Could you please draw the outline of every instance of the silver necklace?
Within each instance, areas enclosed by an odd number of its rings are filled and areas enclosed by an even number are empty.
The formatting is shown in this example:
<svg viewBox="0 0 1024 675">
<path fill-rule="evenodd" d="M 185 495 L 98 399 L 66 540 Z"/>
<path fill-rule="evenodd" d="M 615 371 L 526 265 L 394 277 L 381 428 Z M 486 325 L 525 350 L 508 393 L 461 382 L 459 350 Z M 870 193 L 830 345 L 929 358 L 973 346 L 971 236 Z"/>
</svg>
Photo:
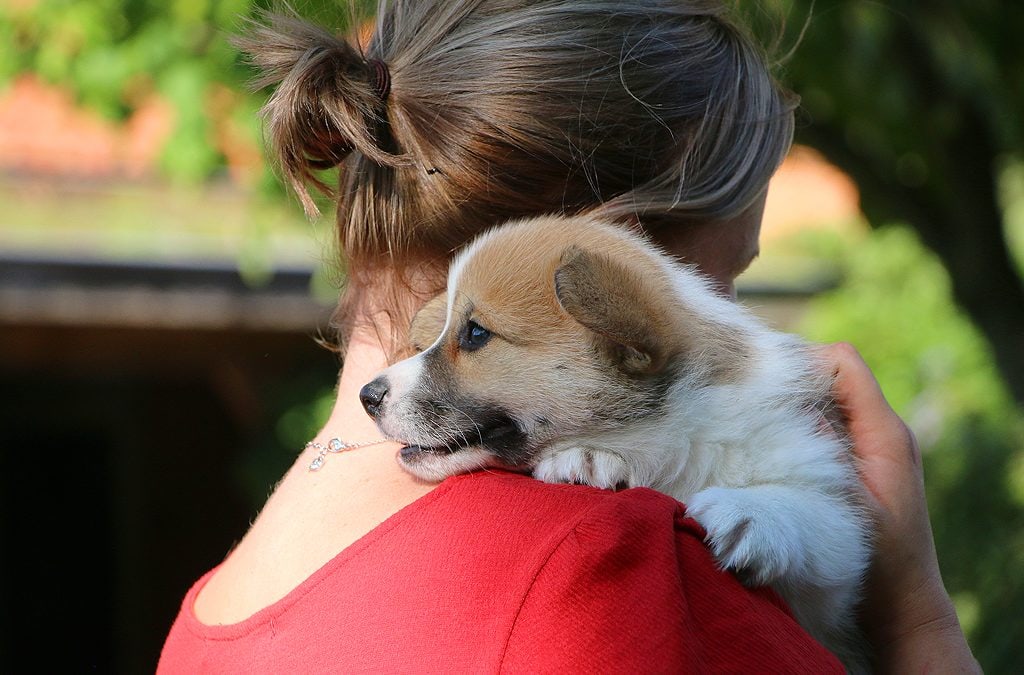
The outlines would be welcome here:
<svg viewBox="0 0 1024 675">
<path fill-rule="evenodd" d="M 393 442 L 389 439 L 385 439 L 360 443 L 350 443 L 336 437 L 329 440 L 326 445 L 318 442 L 312 441 L 306 443 L 303 449 L 315 448 L 318 452 L 309 465 L 308 469 L 312 472 L 317 471 L 322 467 L 328 454 L 336 454 L 359 448 Z"/>
</svg>

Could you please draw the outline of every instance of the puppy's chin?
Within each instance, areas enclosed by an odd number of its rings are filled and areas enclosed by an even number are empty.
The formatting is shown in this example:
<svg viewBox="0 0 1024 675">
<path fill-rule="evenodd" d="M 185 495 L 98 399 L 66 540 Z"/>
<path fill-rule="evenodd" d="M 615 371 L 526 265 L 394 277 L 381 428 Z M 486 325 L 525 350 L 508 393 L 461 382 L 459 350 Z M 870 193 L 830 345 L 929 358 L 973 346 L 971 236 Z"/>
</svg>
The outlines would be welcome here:
<svg viewBox="0 0 1024 675">
<path fill-rule="evenodd" d="M 398 461 L 405 470 L 418 478 L 432 482 L 438 482 L 453 475 L 474 471 L 493 464 L 493 457 L 481 449 L 470 447 L 451 450 L 427 448 L 416 445 L 402 447 L 398 454 Z"/>
</svg>

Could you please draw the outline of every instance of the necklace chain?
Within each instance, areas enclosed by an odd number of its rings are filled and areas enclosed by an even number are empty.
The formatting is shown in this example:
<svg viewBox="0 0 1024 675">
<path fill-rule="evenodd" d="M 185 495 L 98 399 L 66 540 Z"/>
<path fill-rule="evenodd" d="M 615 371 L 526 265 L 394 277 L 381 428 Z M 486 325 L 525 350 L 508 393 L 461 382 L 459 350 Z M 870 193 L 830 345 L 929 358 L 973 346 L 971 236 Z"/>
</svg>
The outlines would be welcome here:
<svg viewBox="0 0 1024 675">
<path fill-rule="evenodd" d="M 336 454 L 360 448 L 391 442 L 390 439 L 386 439 L 357 443 L 346 442 L 336 437 L 331 439 L 325 444 L 314 441 L 306 442 L 304 449 L 314 448 L 318 451 L 316 455 L 310 463 L 308 469 L 312 472 L 318 471 L 323 465 L 328 454 Z"/>
</svg>

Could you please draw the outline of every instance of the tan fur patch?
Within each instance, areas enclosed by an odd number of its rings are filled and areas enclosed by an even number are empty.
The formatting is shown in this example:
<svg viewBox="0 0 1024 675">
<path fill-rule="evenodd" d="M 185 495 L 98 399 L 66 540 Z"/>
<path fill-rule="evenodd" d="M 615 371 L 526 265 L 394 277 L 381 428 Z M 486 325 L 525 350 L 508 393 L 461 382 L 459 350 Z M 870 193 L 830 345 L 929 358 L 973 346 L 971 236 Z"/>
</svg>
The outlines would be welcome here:
<svg viewBox="0 0 1024 675">
<path fill-rule="evenodd" d="M 658 300 L 672 291 L 668 288 L 658 288 L 659 274 L 644 275 L 642 270 L 635 270 L 619 264 L 603 255 L 586 251 L 575 245 L 563 251 L 560 267 L 555 271 L 556 295 L 563 309 L 584 326 L 602 338 L 626 371 L 642 374 L 659 372 L 672 354 L 665 351 L 672 346 L 671 321 L 659 311 Z"/>
<path fill-rule="evenodd" d="M 446 321 L 448 296 L 446 291 L 429 300 L 414 317 L 410 327 L 410 340 L 417 351 L 422 351 L 435 342 L 442 332 Z"/>
<path fill-rule="evenodd" d="M 495 332 L 512 342 L 578 350 L 581 337 L 593 341 L 595 333 L 626 347 L 626 361 L 634 366 L 634 372 L 657 372 L 676 357 L 698 357 L 715 382 L 732 381 L 745 373 L 748 351 L 742 336 L 689 308 L 673 291 L 672 280 L 647 241 L 623 228 L 582 217 L 568 219 L 551 217 L 508 226 L 491 233 L 468 260 L 458 280 L 458 293 L 474 305 L 474 312 Z M 643 359 L 627 350 L 634 350 L 650 358 L 645 368 Z M 562 279 L 562 299 L 556 287 L 556 276 Z"/>
</svg>

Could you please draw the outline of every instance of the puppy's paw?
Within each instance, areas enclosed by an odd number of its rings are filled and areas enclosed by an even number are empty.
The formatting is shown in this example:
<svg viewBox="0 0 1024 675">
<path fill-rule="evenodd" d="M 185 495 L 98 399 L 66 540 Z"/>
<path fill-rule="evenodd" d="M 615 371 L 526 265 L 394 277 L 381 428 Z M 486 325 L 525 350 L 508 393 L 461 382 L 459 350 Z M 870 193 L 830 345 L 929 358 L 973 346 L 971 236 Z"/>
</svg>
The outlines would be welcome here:
<svg viewBox="0 0 1024 675">
<path fill-rule="evenodd" d="M 549 451 L 538 463 L 533 472 L 534 477 L 545 482 L 558 483 L 583 484 L 601 488 L 614 489 L 631 486 L 631 473 L 628 465 L 619 455 L 597 448 L 589 446 L 572 445 Z"/>
<path fill-rule="evenodd" d="M 801 566 L 802 548 L 799 532 L 795 531 L 792 523 L 757 494 L 747 489 L 712 487 L 697 493 L 687 503 L 687 513 L 707 530 L 707 541 L 715 557 L 723 568 L 732 571 L 748 586 L 763 586 L 775 582 L 795 567 Z"/>
</svg>

